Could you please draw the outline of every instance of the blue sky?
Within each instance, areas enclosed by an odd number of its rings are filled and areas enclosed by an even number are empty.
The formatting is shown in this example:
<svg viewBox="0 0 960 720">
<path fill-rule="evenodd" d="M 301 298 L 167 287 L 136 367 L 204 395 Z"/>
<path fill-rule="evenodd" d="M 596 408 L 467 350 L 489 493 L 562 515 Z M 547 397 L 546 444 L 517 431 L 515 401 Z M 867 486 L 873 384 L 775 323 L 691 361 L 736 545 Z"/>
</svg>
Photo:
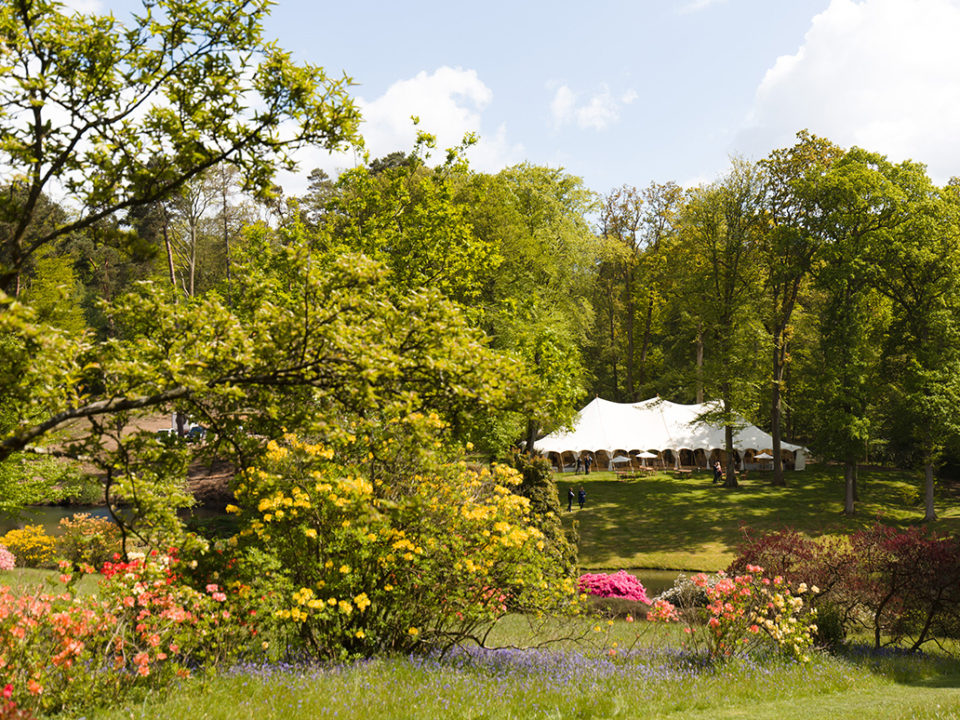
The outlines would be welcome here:
<svg viewBox="0 0 960 720">
<path fill-rule="evenodd" d="M 844 146 L 859 145 L 899 160 L 910 158 L 926 163 L 936 183 L 960 173 L 960 0 L 653 0 L 581 2 L 522 0 L 475 3 L 431 0 L 319 3 L 308 0 L 278 0 L 265 31 L 300 60 L 324 66 L 331 74 L 349 74 L 366 120 L 363 131 L 373 156 L 411 148 L 414 134 L 409 117 L 418 114 L 423 129 L 436 133 L 442 146 L 454 145 L 466 131 L 476 131 L 482 140 L 469 156 L 475 168 L 489 172 L 520 161 L 563 167 L 601 194 L 623 184 L 639 186 L 671 180 L 687 185 L 713 180 L 727 167 L 732 154 L 758 160 L 773 148 L 790 145 L 796 132 L 805 127 Z M 304 153 L 300 176 L 282 179 L 289 193 L 298 192 L 309 169 L 320 166 L 332 172 L 355 163 L 354 155 L 335 157 Z M 124 14 L 132 5 L 129 0 L 75 0 L 71 3 Z"/>
</svg>

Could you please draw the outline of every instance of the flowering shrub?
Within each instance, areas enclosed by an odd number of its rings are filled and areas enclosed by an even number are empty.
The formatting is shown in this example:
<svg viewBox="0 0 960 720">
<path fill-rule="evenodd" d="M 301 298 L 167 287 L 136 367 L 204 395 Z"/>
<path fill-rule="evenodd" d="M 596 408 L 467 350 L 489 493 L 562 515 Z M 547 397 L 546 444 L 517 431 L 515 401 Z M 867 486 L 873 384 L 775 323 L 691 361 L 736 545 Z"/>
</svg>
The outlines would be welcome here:
<svg viewBox="0 0 960 720">
<path fill-rule="evenodd" d="M 249 550 L 273 559 L 274 616 L 319 655 L 370 654 L 382 649 L 405 650 L 421 644 L 446 646 L 472 636 L 511 609 L 543 609 L 574 598 L 573 583 L 547 554 L 542 533 L 530 523 L 529 501 L 511 491 L 520 482 L 517 472 L 503 466 L 472 468 L 463 463 L 438 464 L 430 470 L 392 478 L 390 482 L 365 477 L 334 462 L 332 450 L 287 435 L 281 444 L 271 442 L 261 467 L 247 471 L 234 490 L 241 506 L 227 508 L 245 519 L 244 541 L 250 543 Z"/>
<path fill-rule="evenodd" d="M 802 661 L 809 659 L 805 652 L 813 642 L 815 611 L 804 612 L 803 596 L 809 588 L 801 583 L 794 592 L 780 575 L 773 578 L 763 576 L 763 567 L 747 566 L 747 574 L 731 577 L 719 572 L 714 582 L 703 573 L 691 577 L 693 584 L 702 589 L 707 599 L 705 616 L 686 608 L 681 612 L 667 600 L 659 599 L 648 614 L 648 620 L 663 622 L 686 620 L 686 630 L 695 646 L 703 646 L 711 657 L 718 658 L 749 651 L 762 645 L 772 645 Z M 816 596 L 818 590 L 814 586 L 809 591 Z"/>
<path fill-rule="evenodd" d="M 4 546 L 0 545 L 0 570 L 13 570 L 15 566 L 15 556 Z"/>
<path fill-rule="evenodd" d="M 99 567 L 120 550 L 120 532 L 115 524 L 104 518 L 93 517 L 85 513 L 81 513 L 69 518 L 62 519 L 59 524 L 60 534 L 56 539 L 56 551 L 59 558 L 65 559 L 76 565 L 85 564 Z"/>
<path fill-rule="evenodd" d="M 13 694 L 13 685 L 9 683 L 3 687 L 2 693 L 0 693 L 0 720 L 34 720 L 34 715 L 28 710 L 22 708 L 18 708 L 16 703 L 11 699 Z"/>
<path fill-rule="evenodd" d="M 650 602 L 645 589 L 638 578 L 622 570 L 612 574 L 601 573 L 580 575 L 578 586 L 581 593 L 608 598 L 621 598 L 649 604 Z"/>
<path fill-rule="evenodd" d="M 0 545 L 4 545 L 19 558 L 22 565 L 28 567 L 39 567 L 49 564 L 54 558 L 54 539 L 46 534 L 42 526 L 38 525 L 28 525 L 23 528 L 9 531 L 0 539 Z"/>
<path fill-rule="evenodd" d="M 64 584 L 58 594 L 39 592 L 16 595 L 8 588 L 0 588 L 0 683 L 10 683 L 16 703 L 28 709 L 49 712 L 111 701 L 138 687 L 157 687 L 177 677 L 186 677 L 194 667 L 226 661 L 246 646 L 251 635 L 233 601 L 216 585 L 209 585 L 203 593 L 182 584 L 174 571 L 175 557 L 157 556 L 105 564 L 98 594 L 77 597 L 71 590 L 76 577 L 65 574 L 60 578 Z M 70 565 L 64 561 L 61 566 L 65 571 Z"/>
</svg>

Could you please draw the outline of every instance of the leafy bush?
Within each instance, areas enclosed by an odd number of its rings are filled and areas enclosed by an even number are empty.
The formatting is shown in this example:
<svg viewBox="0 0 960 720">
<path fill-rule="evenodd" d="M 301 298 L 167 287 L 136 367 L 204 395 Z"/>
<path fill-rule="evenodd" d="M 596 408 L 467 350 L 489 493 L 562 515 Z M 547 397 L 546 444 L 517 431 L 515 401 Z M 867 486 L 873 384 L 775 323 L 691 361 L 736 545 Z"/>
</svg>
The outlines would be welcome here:
<svg viewBox="0 0 960 720">
<path fill-rule="evenodd" d="M 0 545 L 0 570 L 13 570 L 15 566 L 15 556 L 4 546 Z"/>
<path fill-rule="evenodd" d="M 851 625 L 858 624 L 873 634 L 875 646 L 904 643 L 914 650 L 937 637 L 953 635 L 960 626 L 960 541 L 955 537 L 928 533 L 920 528 L 900 529 L 879 524 L 846 537 L 811 540 L 790 529 L 757 537 L 748 534 L 730 570 L 735 571 L 753 562 L 768 562 L 789 581 L 804 580 L 818 585 L 822 591 L 815 601 L 818 608 L 823 607 L 827 626 L 820 641 L 829 644 L 843 638 Z"/>
<path fill-rule="evenodd" d="M 19 559 L 21 564 L 26 567 L 39 567 L 48 566 L 53 560 L 55 543 L 53 538 L 46 533 L 41 525 L 28 525 L 23 528 L 9 531 L 0 539 L 0 543 L 9 549 Z"/>
<path fill-rule="evenodd" d="M 104 518 L 93 517 L 86 513 L 81 513 L 69 518 L 63 518 L 58 525 L 62 533 L 56 538 L 56 548 L 57 556 L 75 565 L 85 564 L 100 567 L 116 553 L 120 551 L 120 532 L 115 524 Z"/>
<path fill-rule="evenodd" d="M 418 646 L 447 646 L 480 634 L 510 609 L 544 611 L 575 600 L 573 582 L 547 552 L 544 536 L 531 522 L 529 500 L 514 493 L 521 477 L 506 466 L 472 467 L 464 463 L 425 463 L 419 472 L 372 480 L 335 463 L 332 450 L 287 435 L 282 444 L 271 442 L 261 467 L 246 472 L 235 488 L 240 507 L 229 507 L 246 521 L 247 557 L 271 571 L 276 604 L 273 615 L 318 656 L 368 655 L 381 650 L 409 650 Z"/>
<path fill-rule="evenodd" d="M 648 604 L 650 603 L 644 587 L 635 576 L 625 571 L 621 570 L 612 574 L 601 573 L 580 575 L 578 586 L 581 593 L 607 598 L 622 598 Z"/>
</svg>

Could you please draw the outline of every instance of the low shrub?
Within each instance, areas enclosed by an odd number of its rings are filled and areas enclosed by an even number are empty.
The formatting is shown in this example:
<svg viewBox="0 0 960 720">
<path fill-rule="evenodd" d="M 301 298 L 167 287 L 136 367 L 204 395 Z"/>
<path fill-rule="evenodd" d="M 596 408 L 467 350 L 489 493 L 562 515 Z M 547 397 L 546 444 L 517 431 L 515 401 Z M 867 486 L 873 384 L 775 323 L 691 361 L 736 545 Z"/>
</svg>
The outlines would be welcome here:
<svg viewBox="0 0 960 720">
<path fill-rule="evenodd" d="M 15 566 L 15 556 L 4 546 L 0 545 L 0 570 L 13 570 Z"/>
<path fill-rule="evenodd" d="M 62 533 L 56 538 L 56 552 L 59 558 L 65 559 L 75 566 L 85 564 L 100 567 L 116 553 L 120 551 L 120 532 L 117 526 L 105 518 L 93 517 L 86 513 L 81 513 L 69 518 L 63 518 L 58 525 Z"/>
<path fill-rule="evenodd" d="M 217 584 L 209 584 L 202 592 L 183 584 L 175 572 L 176 558 L 160 555 L 105 564 L 98 592 L 93 595 L 75 595 L 73 585 L 80 576 L 61 574 L 61 591 L 15 594 L 8 588 L 0 588 L 0 684 L 10 684 L 14 703 L 32 712 L 54 713 L 114 702 L 139 689 L 158 688 L 189 675 L 195 668 L 232 662 L 244 651 L 249 651 L 255 630 L 247 622 L 249 607 L 241 588 L 228 594 Z M 61 566 L 65 571 L 70 565 L 64 560 Z"/>
<path fill-rule="evenodd" d="M 613 574 L 601 573 L 589 573 L 581 575 L 578 582 L 579 591 L 586 594 L 606 598 L 620 598 L 649 604 L 650 602 L 645 589 L 636 576 L 621 570 Z"/>
<path fill-rule="evenodd" d="M 9 549 L 19 560 L 22 566 L 35 568 L 39 567 L 50 566 L 53 560 L 55 543 L 54 539 L 45 532 L 41 525 L 28 525 L 23 528 L 9 531 L 0 540 L 0 544 Z"/>
<path fill-rule="evenodd" d="M 792 589 L 782 576 L 766 577 L 762 567 L 749 565 L 745 574 L 732 576 L 720 573 L 712 577 L 700 573 L 689 580 L 704 593 L 708 602 L 701 611 L 691 612 L 692 608 L 677 607 L 661 597 L 655 600 L 647 619 L 657 622 L 685 622 L 690 644 L 694 649 L 703 649 L 713 660 L 750 652 L 763 647 L 773 647 L 804 662 L 810 660 L 806 652 L 813 642 L 816 612 L 806 607 L 803 596 L 808 593 L 817 595 L 817 587 L 808 588 L 803 583 Z"/>
<path fill-rule="evenodd" d="M 915 650 L 938 637 L 952 636 L 960 627 L 960 539 L 953 536 L 932 534 L 920 528 L 899 529 L 878 524 L 846 537 L 829 537 L 811 540 L 790 529 L 755 537 L 748 532 L 730 571 L 736 572 L 752 563 L 769 563 L 790 582 L 804 581 L 820 586 L 821 593 L 814 602 L 824 610 L 825 629 L 820 641 L 827 645 L 841 641 L 852 626 L 859 625 L 872 634 L 875 647 L 902 643 Z"/>
</svg>

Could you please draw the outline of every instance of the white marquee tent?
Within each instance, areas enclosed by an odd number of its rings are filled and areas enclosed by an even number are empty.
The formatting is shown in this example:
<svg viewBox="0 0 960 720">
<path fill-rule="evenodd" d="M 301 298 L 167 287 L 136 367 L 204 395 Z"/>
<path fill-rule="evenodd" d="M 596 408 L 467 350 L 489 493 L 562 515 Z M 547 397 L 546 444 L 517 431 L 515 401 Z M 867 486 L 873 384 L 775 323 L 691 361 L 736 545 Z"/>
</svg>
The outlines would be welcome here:
<svg viewBox="0 0 960 720">
<path fill-rule="evenodd" d="M 636 403 L 616 403 L 596 398 L 583 408 L 573 431 L 557 431 L 536 442 L 534 448 L 543 455 L 571 453 L 576 456 L 585 452 L 595 454 L 601 452 L 611 459 L 616 452 L 638 455 L 642 451 L 655 451 L 662 457 L 668 450 L 674 464 L 679 465 L 682 451 L 691 451 L 706 464 L 711 453 L 724 450 L 724 426 L 702 423 L 697 419 L 711 407 L 707 404 L 682 405 L 656 398 Z M 733 446 L 742 456 L 748 451 L 753 453 L 772 452 L 772 437 L 753 425 L 744 423 L 734 434 Z M 783 441 L 780 448 L 793 454 L 793 468 L 800 470 L 805 468 L 805 449 Z"/>
</svg>

